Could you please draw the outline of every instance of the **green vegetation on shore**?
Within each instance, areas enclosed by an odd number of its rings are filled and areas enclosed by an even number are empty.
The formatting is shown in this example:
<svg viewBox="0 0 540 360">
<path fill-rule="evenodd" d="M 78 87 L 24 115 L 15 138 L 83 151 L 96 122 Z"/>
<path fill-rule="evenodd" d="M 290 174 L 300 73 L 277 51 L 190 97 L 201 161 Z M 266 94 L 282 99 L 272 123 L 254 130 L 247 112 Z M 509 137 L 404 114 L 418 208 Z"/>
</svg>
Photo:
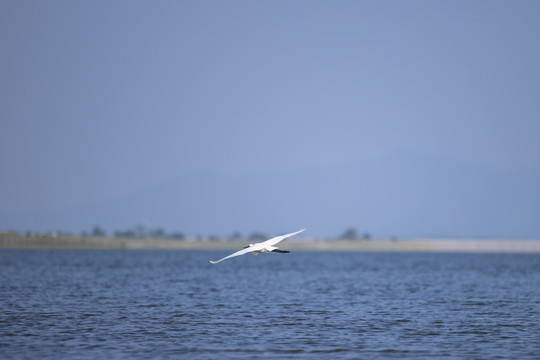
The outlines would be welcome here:
<svg viewBox="0 0 540 360">
<path fill-rule="evenodd" d="M 240 238 L 230 238 L 224 239 L 215 237 L 207 238 L 194 238 L 184 237 L 180 239 L 166 238 L 130 238 L 95 236 L 77 236 L 65 234 L 22 234 L 11 232 L 0 232 L 0 249 L 142 249 L 202 249 L 228 250 L 242 248 L 249 240 Z M 540 253 L 540 240 L 491 240 L 421 239 L 399 240 L 391 239 L 346 239 L 322 240 L 301 238 L 284 242 L 282 247 L 291 250 L 346 251 L 413 251 L 436 252 L 505 252 Z"/>
</svg>

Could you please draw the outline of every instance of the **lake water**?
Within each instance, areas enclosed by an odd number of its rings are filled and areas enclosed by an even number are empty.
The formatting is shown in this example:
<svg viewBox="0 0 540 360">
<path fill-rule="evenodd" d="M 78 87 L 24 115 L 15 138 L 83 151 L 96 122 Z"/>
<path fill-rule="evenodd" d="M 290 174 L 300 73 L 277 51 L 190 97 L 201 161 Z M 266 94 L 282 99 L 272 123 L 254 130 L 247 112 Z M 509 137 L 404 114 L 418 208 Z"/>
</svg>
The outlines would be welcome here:
<svg viewBox="0 0 540 360">
<path fill-rule="evenodd" d="M 207 260 L 220 258 L 229 253 L 221 251 L 119 250 L 0 250 L 0 358 L 7 359 L 291 359 L 540 359 L 540 254 L 508 254 L 363 253 L 359 252 L 293 252 L 286 254 L 247 255 L 212 265 Z"/>
</svg>

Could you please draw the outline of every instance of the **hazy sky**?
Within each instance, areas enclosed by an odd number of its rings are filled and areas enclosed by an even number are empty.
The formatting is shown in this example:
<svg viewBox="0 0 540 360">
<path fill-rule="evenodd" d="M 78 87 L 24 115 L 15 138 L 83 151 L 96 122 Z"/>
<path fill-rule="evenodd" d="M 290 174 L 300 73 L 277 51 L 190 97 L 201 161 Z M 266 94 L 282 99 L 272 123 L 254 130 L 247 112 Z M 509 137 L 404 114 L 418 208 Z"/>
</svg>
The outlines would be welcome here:
<svg viewBox="0 0 540 360">
<path fill-rule="evenodd" d="M 216 213 L 203 220 L 187 218 L 182 224 L 160 218 L 158 208 L 173 212 L 166 198 L 151 211 L 141 202 L 130 220 L 114 214 L 103 220 L 83 212 L 63 222 L 64 213 L 77 214 L 77 209 L 120 201 L 173 181 L 181 187 L 183 177 L 208 175 L 244 179 L 302 176 L 303 171 L 328 174 L 335 209 L 331 217 L 299 204 L 291 204 L 304 218 L 284 212 L 282 216 L 300 220 L 313 236 L 335 234 L 350 225 L 385 236 L 425 236 L 432 234 L 467 236 L 540 237 L 540 160 L 540 1 L 494 1 L 0 1 L 0 229 L 47 231 L 59 228 L 77 232 L 101 222 L 108 230 L 138 224 L 148 214 L 157 226 L 194 233 L 262 230 L 267 232 L 296 230 L 295 222 L 281 219 L 278 211 L 252 225 L 242 223 L 241 216 L 229 228 Z M 440 227 L 419 214 L 400 228 L 400 214 L 384 207 L 392 201 L 370 204 L 356 223 L 349 210 L 340 215 L 341 200 L 354 200 L 356 185 L 375 199 L 384 199 L 390 189 L 395 199 L 423 204 L 422 211 L 431 215 L 455 200 L 456 194 L 443 189 L 407 194 L 408 188 L 398 189 L 399 177 L 429 178 L 432 163 L 443 168 L 448 163 L 471 195 L 494 179 L 498 185 L 487 197 L 503 193 L 501 202 L 475 200 L 471 209 L 465 196 L 453 211 L 468 216 Z M 394 186 L 378 181 L 344 183 L 340 176 L 370 177 L 363 165 L 374 167 L 401 163 Z M 264 202 L 272 192 L 290 191 L 285 181 L 266 195 L 266 188 L 259 188 L 260 199 L 242 199 L 242 209 L 230 204 L 230 211 L 241 213 L 266 206 Z M 494 219 L 481 217 L 495 206 L 507 208 Z M 465 180 L 470 171 L 484 180 L 476 182 Z M 330 194 L 324 188 L 312 198 Z M 205 191 L 195 185 L 186 192 Z"/>
</svg>

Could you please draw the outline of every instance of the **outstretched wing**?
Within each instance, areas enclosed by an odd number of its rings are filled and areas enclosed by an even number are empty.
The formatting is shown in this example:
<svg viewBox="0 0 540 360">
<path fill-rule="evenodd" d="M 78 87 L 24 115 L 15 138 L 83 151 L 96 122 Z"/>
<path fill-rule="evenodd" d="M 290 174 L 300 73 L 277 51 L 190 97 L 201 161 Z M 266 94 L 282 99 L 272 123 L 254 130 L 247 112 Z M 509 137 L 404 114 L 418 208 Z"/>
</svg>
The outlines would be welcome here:
<svg viewBox="0 0 540 360">
<path fill-rule="evenodd" d="M 271 246 L 272 246 L 284 240 L 289 237 L 293 236 L 304 231 L 306 229 L 304 229 L 299 230 L 299 231 L 288 234 L 275 237 L 260 243 L 260 244 L 265 246 L 262 247 Z"/>
<path fill-rule="evenodd" d="M 302 229 L 302 230 L 292 233 L 275 237 L 260 243 L 255 244 L 249 247 L 245 248 L 216 261 L 210 261 L 210 263 L 215 264 L 227 259 L 237 256 L 243 255 L 250 252 L 259 251 L 268 247 L 268 246 L 272 246 L 287 238 L 297 234 L 305 230 L 306 229 Z"/>
<path fill-rule="evenodd" d="M 215 264 L 216 264 L 224 260 L 237 256 L 243 255 L 245 254 L 253 251 L 253 247 L 249 247 L 238 251 L 223 258 L 217 261 L 210 261 L 210 263 Z"/>
</svg>

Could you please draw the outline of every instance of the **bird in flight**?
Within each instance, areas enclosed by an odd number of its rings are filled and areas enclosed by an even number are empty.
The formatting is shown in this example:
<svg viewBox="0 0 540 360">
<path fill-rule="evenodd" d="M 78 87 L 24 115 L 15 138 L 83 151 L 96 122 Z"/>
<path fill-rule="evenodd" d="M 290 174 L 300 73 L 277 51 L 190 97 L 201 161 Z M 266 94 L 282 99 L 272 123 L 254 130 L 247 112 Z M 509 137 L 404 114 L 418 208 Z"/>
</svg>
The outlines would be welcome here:
<svg viewBox="0 0 540 360">
<path fill-rule="evenodd" d="M 219 260 L 215 261 L 210 261 L 210 263 L 215 264 L 227 259 L 237 256 L 243 255 L 250 252 L 254 255 L 258 255 L 260 253 L 276 252 L 281 253 L 290 253 L 286 250 L 281 250 L 277 247 L 273 246 L 280 242 L 305 230 L 305 228 L 296 232 L 288 234 L 275 237 L 265 241 L 254 244 L 250 244 L 242 249 Z"/>
</svg>

